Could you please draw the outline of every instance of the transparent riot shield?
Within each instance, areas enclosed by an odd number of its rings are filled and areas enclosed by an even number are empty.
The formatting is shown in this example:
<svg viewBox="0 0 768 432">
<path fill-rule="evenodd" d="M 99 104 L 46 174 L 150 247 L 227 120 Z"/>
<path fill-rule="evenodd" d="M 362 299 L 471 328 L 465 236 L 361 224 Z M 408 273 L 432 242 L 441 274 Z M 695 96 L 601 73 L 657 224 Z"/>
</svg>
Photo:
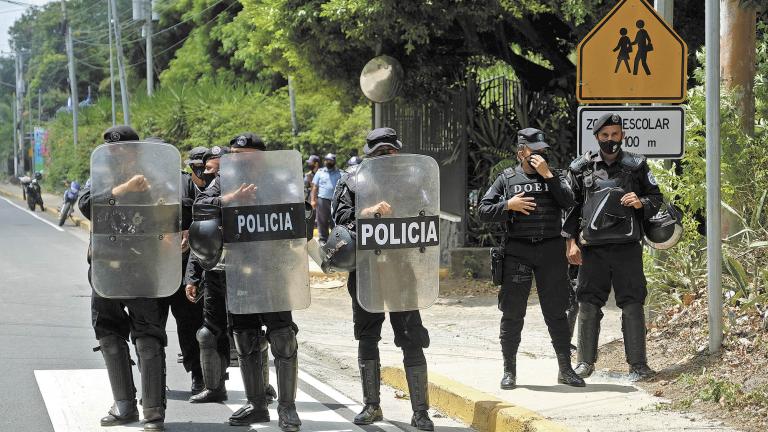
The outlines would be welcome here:
<svg viewBox="0 0 768 432">
<path fill-rule="evenodd" d="M 93 151 L 91 157 L 92 285 L 99 295 L 109 298 L 153 298 L 171 296 L 180 287 L 182 258 L 180 224 L 181 220 L 180 155 L 177 149 L 171 145 L 158 142 L 121 142 L 101 145 Z"/>
<path fill-rule="evenodd" d="M 400 154 L 365 159 L 356 173 L 354 181 L 357 234 L 357 299 L 361 306 L 369 312 L 394 312 L 415 310 L 429 307 L 437 298 L 439 291 L 439 168 L 437 162 L 427 155 Z"/>
<path fill-rule="evenodd" d="M 293 150 L 229 153 L 221 158 L 220 171 L 225 262 L 224 266 L 227 280 L 227 302 L 230 313 L 238 314 L 264 313 L 297 310 L 309 307 L 310 299 L 303 180 L 301 155 Z"/>
</svg>

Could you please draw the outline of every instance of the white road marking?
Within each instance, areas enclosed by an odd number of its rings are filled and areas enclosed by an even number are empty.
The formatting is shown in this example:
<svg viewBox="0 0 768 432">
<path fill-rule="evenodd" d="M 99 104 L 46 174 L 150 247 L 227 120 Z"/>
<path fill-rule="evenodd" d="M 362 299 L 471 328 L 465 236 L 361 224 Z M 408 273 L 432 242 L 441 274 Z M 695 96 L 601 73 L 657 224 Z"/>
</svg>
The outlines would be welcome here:
<svg viewBox="0 0 768 432">
<path fill-rule="evenodd" d="M 105 415 L 112 401 L 112 397 L 106 369 L 85 369 L 83 370 L 35 370 L 34 374 L 55 432 L 102 432 L 108 429 L 100 427 L 99 419 Z M 296 404 L 302 423 L 302 431 L 311 432 L 362 432 L 362 429 L 302 390 L 298 390 Z M 335 389 L 304 372 L 299 370 L 300 380 L 332 400 L 356 413 L 362 406 Z M 228 368 L 230 378 L 226 384 L 230 398 L 225 404 L 233 413 L 245 403 L 244 388 L 239 368 Z M 253 424 L 250 429 L 265 432 L 279 432 L 276 401 L 269 408 L 271 423 Z M 175 423 L 172 427 L 174 431 L 181 431 L 179 422 L 189 421 L 185 418 L 185 413 L 192 412 L 198 407 L 189 403 L 187 411 L 179 412 L 178 408 L 169 410 L 165 421 Z M 124 426 L 109 427 L 108 432 L 133 432 L 143 430 L 139 422 Z M 386 422 L 380 422 L 375 425 L 386 430 L 396 430 L 396 426 Z M 226 413 L 220 418 L 211 418 L 212 423 L 226 422 Z M 270 382 L 277 387 L 275 373 L 270 371 Z"/>
<path fill-rule="evenodd" d="M 49 221 L 44 219 L 40 217 L 34 213 L 14 203 L 8 199 L 4 197 L 0 197 L 2 199 L 14 207 L 24 212 L 41 221 L 59 231 L 64 232 L 65 230 Z"/>
</svg>

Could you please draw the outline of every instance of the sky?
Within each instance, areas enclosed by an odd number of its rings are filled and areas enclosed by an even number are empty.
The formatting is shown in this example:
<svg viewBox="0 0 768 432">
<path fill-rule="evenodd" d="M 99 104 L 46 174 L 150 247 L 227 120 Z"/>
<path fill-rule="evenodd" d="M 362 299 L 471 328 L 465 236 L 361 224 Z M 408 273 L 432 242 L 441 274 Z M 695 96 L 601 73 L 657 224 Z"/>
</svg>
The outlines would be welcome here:
<svg viewBox="0 0 768 432">
<path fill-rule="evenodd" d="M 0 0 L 0 51 L 5 52 L 10 51 L 8 31 L 15 21 L 22 16 L 23 13 L 26 8 Z M 29 4 L 42 5 L 50 2 L 52 0 L 19 0 L 20 2 Z"/>
</svg>

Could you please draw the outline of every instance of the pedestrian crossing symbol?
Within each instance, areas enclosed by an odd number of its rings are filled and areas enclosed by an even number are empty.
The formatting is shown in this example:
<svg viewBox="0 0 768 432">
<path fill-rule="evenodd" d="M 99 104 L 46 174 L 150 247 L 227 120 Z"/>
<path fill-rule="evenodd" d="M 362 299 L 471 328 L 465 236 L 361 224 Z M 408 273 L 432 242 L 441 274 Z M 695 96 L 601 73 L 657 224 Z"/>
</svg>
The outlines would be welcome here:
<svg viewBox="0 0 768 432">
<path fill-rule="evenodd" d="M 652 5 L 645 0 L 620 0 L 608 14 L 596 25 L 578 45 L 577 76 L 577 98 L 580 103 L 681 103 L 685 100 L 687 89 L 687 45 L 680 37 L 656 12 Z"/>
</svg>

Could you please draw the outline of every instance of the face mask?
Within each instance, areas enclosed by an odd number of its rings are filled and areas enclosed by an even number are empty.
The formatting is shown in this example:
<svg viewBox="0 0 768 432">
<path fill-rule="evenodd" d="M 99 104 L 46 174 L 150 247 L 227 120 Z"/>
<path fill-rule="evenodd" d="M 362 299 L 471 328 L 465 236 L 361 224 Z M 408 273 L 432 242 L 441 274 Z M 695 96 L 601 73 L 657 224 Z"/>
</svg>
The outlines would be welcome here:
<svg viewBox="0 0 768 432">
<path fill-rule="evenodd" d="M 615 141 L 609 140 L 607 141 L 598 141 L 600 148 L 604 153 L 608 154 L 612 154 L 617 153 L 622 143 L 621 141 Z"/>
<path fill-rule="evenodd" d="M 216 177 L 216 173 L 203 173 L 200 178 L 205 182 L 205 187 L 208 187 L 215 178 Z"/>
<path fill-rule="evenodd" d="M 192 166 L 190 167 L 195 176 L 200 179 L 203 179 L 203 174 L 205 170 L 205 167 L 196 167 Z"/>
<path fill-rule="evenodd" d="M 335 167 L 335 163 L 330 162 L 326 162 L 325 165 L 325 167 L 329 169 L 333 169 Z"/>
</svg>

